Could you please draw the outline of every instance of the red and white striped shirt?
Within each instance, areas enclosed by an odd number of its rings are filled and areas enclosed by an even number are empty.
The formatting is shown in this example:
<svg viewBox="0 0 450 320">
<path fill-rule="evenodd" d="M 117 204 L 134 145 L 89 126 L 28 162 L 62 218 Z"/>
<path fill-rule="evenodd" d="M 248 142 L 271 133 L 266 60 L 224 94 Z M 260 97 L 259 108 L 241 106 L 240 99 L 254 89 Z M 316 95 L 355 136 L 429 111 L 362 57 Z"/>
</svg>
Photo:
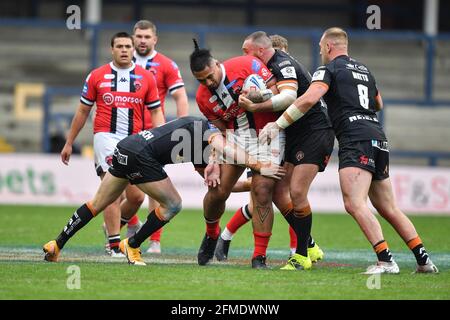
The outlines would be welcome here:
<svg viewBox="0 0 450 320">
<path fill-rule="evenodd" d="M 90 106 L 97 105 L 94 123 L 94 134 L 98 132 L 108 132 L 126 135 L 136 133 L 144 129 L 144 119 L 143 115 L 146 109 L 152 109 L 160 107 L 160 102 L 155 78 L 151 73 L 133 63 L 131 67 L 126 69 L 118 68 L 111 62 L 94 70 L 87 76 L 80 99 L 81 103 Z"/>
</svg>

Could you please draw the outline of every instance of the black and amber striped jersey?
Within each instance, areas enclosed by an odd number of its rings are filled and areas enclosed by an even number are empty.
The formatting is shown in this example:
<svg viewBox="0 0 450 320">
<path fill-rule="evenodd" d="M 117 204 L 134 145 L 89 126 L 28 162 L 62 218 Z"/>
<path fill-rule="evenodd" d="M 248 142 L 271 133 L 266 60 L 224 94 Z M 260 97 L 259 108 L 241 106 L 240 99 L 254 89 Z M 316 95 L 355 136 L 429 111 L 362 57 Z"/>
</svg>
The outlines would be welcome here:
<svg viewBox="0 0 450 320">
<path fill-rule="evenodd" d="M 340 143 L 355 141 L 370 140 L 387 140 L 376 113 L 376 97 L 379 93 L 377 88 L 375 79 L 368 68 L 363 64 L 346 55 L 342 55 L 337 57 L 326 65 L 319 67 L 313 75 L 312 80 L 313 83 L 319 83 L 327 87 L 328 91 L 323 97 L 327 104 L 329 117 L 330 117 L 337 138 Z"/>
</svg>

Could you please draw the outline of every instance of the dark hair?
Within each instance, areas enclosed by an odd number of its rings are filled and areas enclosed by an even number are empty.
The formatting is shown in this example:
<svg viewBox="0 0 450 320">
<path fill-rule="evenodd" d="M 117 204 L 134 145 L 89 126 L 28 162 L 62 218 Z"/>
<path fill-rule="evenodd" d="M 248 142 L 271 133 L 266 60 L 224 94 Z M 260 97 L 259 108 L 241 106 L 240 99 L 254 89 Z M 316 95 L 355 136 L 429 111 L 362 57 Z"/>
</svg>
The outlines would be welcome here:
<svg viewBox="0 0 450 320">
<path fill-rule="evenodd" d="M 208 66 L 210 65 L 213 59 L 212 55 L 208 49 L 200 49 L 196 40 L 197 39 L 193 39 L 194 45 L 194 51 L 191 53 L 190 58 L 190 67 L 192 72 L 199 72 L 203 70 Z"/>
<path fill-rule="evenodd" d="M 116 38 L 127 38 L 131 39 L 132 43 L 133 41 L 133 39 L 131 35 L 126 32 L 119 32 L 115 34 L 114 34 L 111 39 L 111 48 L 115 47 L 114 46 L 114 42 Z"/>
</svg>

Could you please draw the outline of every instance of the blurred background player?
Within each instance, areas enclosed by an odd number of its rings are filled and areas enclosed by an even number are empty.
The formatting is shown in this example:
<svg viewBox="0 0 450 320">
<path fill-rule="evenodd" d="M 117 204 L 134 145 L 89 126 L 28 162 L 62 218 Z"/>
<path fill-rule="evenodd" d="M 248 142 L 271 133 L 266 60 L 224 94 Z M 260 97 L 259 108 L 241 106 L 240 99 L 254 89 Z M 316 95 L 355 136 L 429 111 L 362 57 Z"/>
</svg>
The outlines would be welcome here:
<svg viewBox="0 0 450 320">
<path fill-rule="evenodd" d="M 112 61 L 92 71 L 87 77 L 83 89 L 78 109 L 72 121 L 71 127 L 61 154 L 61 158 L 64 164 L 68 165 L 72 151 L 72 146 L 79 133 L 84 126 L 92 108 L 96 104 L 96 114 L 94 122 L 94 141 L 95 167 L 98 175 L 102 179 L 111 164 L 113 153 L 117 142 L 129 135 L 143 129 L 143 114 L 144 106 L 150 109 L 156 124 L 160 125 L 164 122 L 154 76 L 132 62 L 133 46 L 132 38 L 128 33 L 122 32 L 114 35 L 111 40 Z M 109 221 L 106 229 L 109 239 L 109 252 L 113 257 L 122 255 L 119 250 L 120 234 L 121 198 L 119 197 L 105 209 L 105 221 Z M 130 216 L 130 213 L 136 213 L 144 200 L 143 195 L 136 187 L 128 186 L 126 190 L 126 198 L 122 207 L 124 214 Z"/>
<path fill-rule="evenodd" d="M 158 40 L 157 31 L 155 24 L 147 20 L 140 20 L 135 25 L 133 29 L 134 49 L 133 60 L 136 64 L 153 73 L 155 77 L 157 85 L 163 113 L 165 113 L 164 104 L 167 93 L 170 93 L 176 103 L 177 117 L 187 116 L 189 112 L 188 98 L 186 92 L 179 68 L 174 61 L 154 49 Z M 163 229 L 162 228 L 152 234 L 147 252 L 152 253 L 161 253 L 161 234 Z M 134 232 L 138 230 L 141 224 L 136 214 L 128 223 L 128 228 L 127 237 L 131 236 Z M 144 113 L 144 129 L 152 129 L 153 125 L 150 112 L 146 110 Z M 150 212 L 159 205 L 149 197 L 148 200 L 149 204 L 148 209 Z M 122 219 L 123 224 L 128 222 Z"/>
<path fill-rule="evenodd" d="M 383 273 L 398 274 L 400 270 L 392 255 L 386 242 L 379 222 L 369 208 L 367 202 L 368 197 L 379 214 L 389 222 L 414 254 L 417 264 L 416 273 L 438 273 L 438 269 L 431 260 L 412 222 L 396 205 L 389 175 L 389 146 L 384 132 L 376 113 L 383 108 L 383 102 L 374 77 L 367 66 L 348 56 L 348 35 L 343 29 L 334 27 L 326 30 L 319 41 L 322 64 L 315 72 L 308 90 L 293 103 L 275 123 L 268 124 L 260 135 L 262 143 L 276 136 L 281 129 L 285 129 L 299 121 L 324 97 L 328 107 L 328 111 L 339 145 L 339 178 L 345 209 L 357 222 L 376 254 L 378 262 L 368 267 L 365 274 L 378 274 Z"/>
<path fill-rule="evenodd" d="M 280 50 L 284 52 L 288 53 L 288 40 L 282 36 L 277 34 L 273 34 L 275 35 L 270 35 L 269 37 L 272 43 L 272 47 L 277 50 Z"/>
</svg>

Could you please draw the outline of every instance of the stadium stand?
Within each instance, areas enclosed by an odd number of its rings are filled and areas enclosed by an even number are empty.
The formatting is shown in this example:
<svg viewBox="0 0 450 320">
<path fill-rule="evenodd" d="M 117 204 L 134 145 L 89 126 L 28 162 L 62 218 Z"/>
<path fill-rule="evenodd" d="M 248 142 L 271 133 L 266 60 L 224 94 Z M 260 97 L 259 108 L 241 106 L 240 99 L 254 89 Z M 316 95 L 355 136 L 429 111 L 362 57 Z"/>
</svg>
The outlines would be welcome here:
<svg viewBox="0 0 450 320">
<path fill-rule="evenodd" d="M 119 30 L 130 30 L 132 26 L 130 17 L 136 14 L 132 6 L 114 0 L 115 5 L 105 6 L 103 13 L 103 20 L 116 21 L 125 19 L 131 23 L 105 23 L 100 25 L 93 39 L 89 37 L 88 26 L 84 26 L 82 31 L 67 31 L 64 21 L 46 20 L 0 19 L 0 42 L 9 44 L 0 47 L 0 69 L 10 71 L 2 80 L 0 91 L 0 135 L 9 147 L 0 148 L 7 151 L 12 148 L 19 152 L 41 152 L 45 146 L 43 132 L 47 137 L 47 151 L 50 136 L 58 135 L 68 127 L 68 120 L 78 104 L 76 92 L 80 90 L 88 70 L 94 65 L 99 65 L 109 60 L 109 49 L 107 45 L 111 34 Z M 436 37 L 435 47 L 430 48 L 426 38 L 419 32 L 349 31 L 352 38 L 351 54 L 371 66 L 386 102 L 387 109 L 384 113 L 385 124 L 393 149 L 404 152 L 400 163 L 450 165 L 450 156 L 446 155 L 450 150 L 450 72 L 450 35 Z M 178 62 L 190 97 L 191 113 L 198 113 L 193 97 L 197 83 L 190 74 L 188 58 L 192 48 L 191 38 L 196 37 L 221 60 L 241 53 L 242 39 L 249 33 L 259 29 L 274 33 L 284 34 L 290 41 L 290 52 L 297 57 L 311 70 L 319 63 L 318 51 L 316 43 L 320 29 L 280 27 L 281 21 L 288 26 L 293 18 L 285 12 L 273 12 L 274 17 L 284 14 L 286 19 L 268 19 L 270 7 L 256 13 L 252 20 L 268 22 L 265 26 L 251 27 L 242 26 L 249 20 L 248 11 L 236 13 L 230 21 L 225 21 L 224 17 L 230 16 L 225 9 L 215 15 L 210 12 L 215 8 L 182 8 L 169 17 L 163 13 L 174 4 L 170 0 L 166 8 L 160 4 L 150 10 L 149 6 L 143 6 L 142 15 L 160 17 L 168 23 L 158 23 L 159 42 L 157 48 Z M 61 123 L 43 125 L 40 119 L 21 119 L 14 114 L 14 91 L 16 84 L 21 82 L 45 84 L 46 88 L 68 88 L 64 94 L 56 93 L 47 97 L 51 114 L 63 114 Z M 44 0 L 39 6 L 36 14 L 41 18 L 53 18 L 59 16 L 63 4 Z M 345 26 L 351 24 L 344 12 L 345 6 L 338 6 L 329 17 L 331 22 Z M 316 20 L 314 8 L 309 8 L 302 21 L 304 26 L 312 26 Z M 91 144 L 91 130 L 89 126 L 82 131 L 79 139 L 80 145 Z M 44 107 L 45 96 L 27 99 L 26 104 Z M 174 103 L 168 98 L 167 111 L 169 116 L 174 115 Z M 230 26 L 233 22 L 239 26 Z M 210 23 L 200 25 L 195 23 Z"/>
</svg>

